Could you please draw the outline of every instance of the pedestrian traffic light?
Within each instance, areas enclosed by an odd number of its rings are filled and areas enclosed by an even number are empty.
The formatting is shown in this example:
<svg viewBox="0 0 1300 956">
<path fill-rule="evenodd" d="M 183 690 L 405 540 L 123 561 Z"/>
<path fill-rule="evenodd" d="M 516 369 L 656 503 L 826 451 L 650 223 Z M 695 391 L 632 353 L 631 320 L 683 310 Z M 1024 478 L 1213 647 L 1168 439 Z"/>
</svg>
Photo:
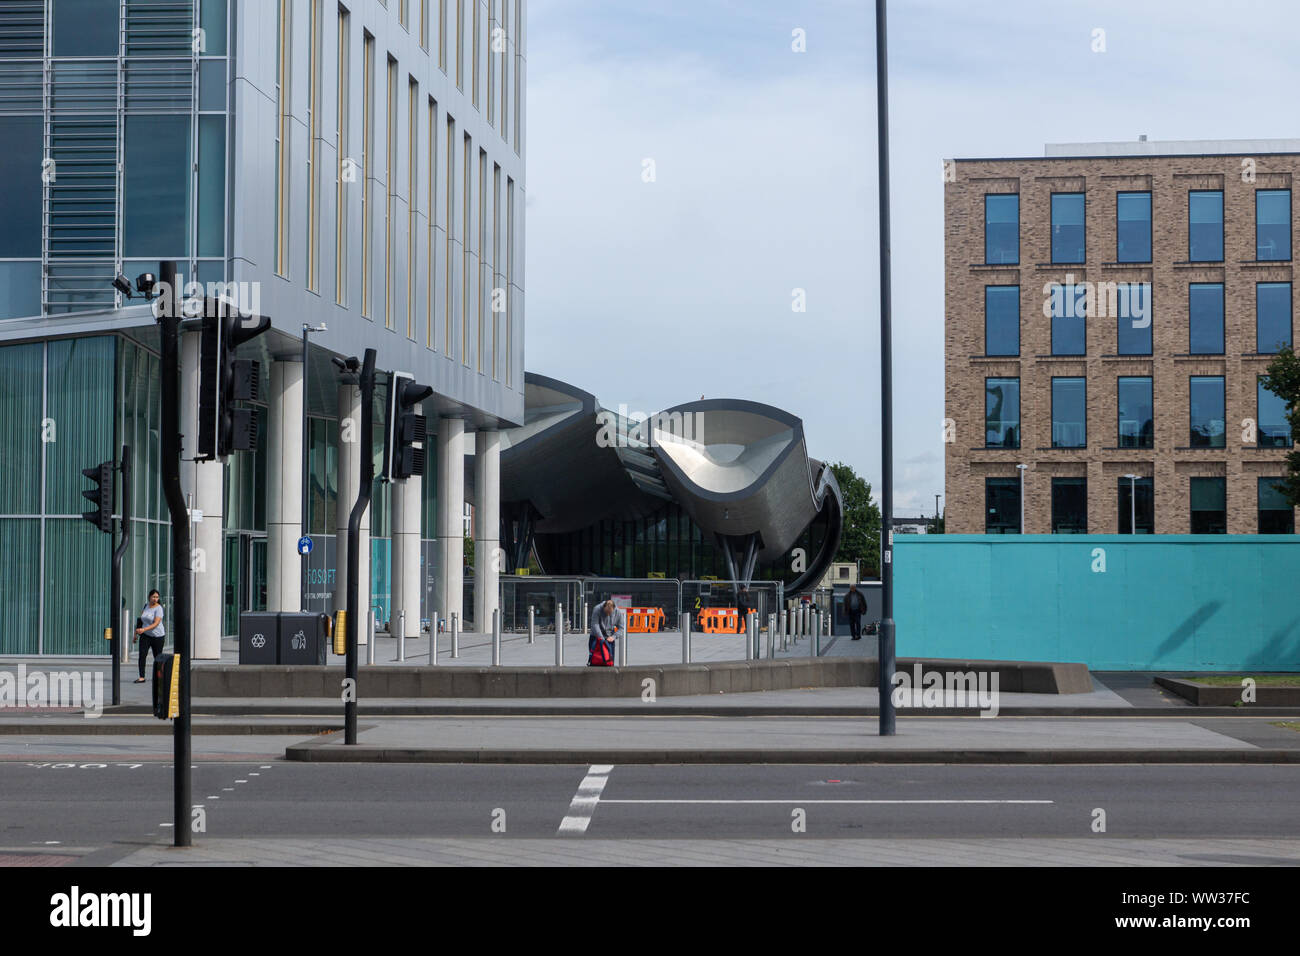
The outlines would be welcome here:
<svg viewBox="0 0 1300 956">
<path fill-rule="evenodd" d="M 432 388 L 415 382 L 408 373 L 394 372 L 390 377 L 389 411 L 385 439 L 384 477 L 389 481 L 402 480 L 424 473 L 426 455 L 424 444 L 427 434 L 427 419 L 415 411 L 416 406 L 434 392 Z"/>
<path fill-rule="evenodd" d="M 205 300 L 200 356 L 200 383 L 198 445 L 195 457 L 200 460 L 225 459 L 232 451 L 249 450 L 255 447 L 256 427 L 255 410 L 236 406 L 236 402 L 258 400 L 260 391 L 260 363 L 256 360 L 235 358 L 238 346 L 267 331 L 270 326 L 270 317 L 242 314 L 230 303 L 209 298 Z"/>
<path fill-rule="evenodd" d="M 114 499 L 113 480 L 114 462 L 108 461 L 91 468 L 83 469 L 82 474 L 91 479 L 97 487 L 82 492 L 83 496 L 96 505 L 98 509 L 82 513 L 83 518 L 104 532 L 111 533 L 113 529 L 113 521 L 112 516 Z"/>
<path fill-rule="evenodd" d="M 179 660 L 175 653 L 165 653 L 154 658 L 152 691 L 153 713 L 156 718 L 164 720 L 175 718 L 180 715 L 179 696 Z"/>
</svg>

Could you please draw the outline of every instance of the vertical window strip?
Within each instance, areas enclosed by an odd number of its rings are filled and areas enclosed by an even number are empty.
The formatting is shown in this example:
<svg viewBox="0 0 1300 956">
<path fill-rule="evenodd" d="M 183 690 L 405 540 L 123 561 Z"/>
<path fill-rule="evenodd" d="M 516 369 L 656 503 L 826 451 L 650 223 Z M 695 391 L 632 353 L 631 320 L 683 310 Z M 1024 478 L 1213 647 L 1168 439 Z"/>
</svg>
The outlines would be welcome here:
<svg viewBox="0 0 1300 956">
<path fill-rule="evenodd" d="M 512 350 L 514 283 L 514 226 L 515 186 L 513 178 L 507 178 L 506 265 L 505 353 L 505 382 L 507 386 L 512 386 L 513 355 Z"/>
<path fill-rule="evenodd" d="M 447 70 L 447 54 L 448 50 L 447 37 L 448 12 L 447 8 L 448 0 L 438 0 L 439 8 L 438 51 L 438 62 L 439 68 L 446 76 Z"/>
<path fill-rule="evenodd" d="M 290 190 L 289 167 L 290 94 L 291 5 L 290 0 L 280 0 L 279 13 L 277 21 L 277 77 L 276 90 L 278 115 L 276 147 L 275 271 L 279 275 L 284 276 L 288 274 L 288 202 Z"/>
<path fill-rule="evenodd" d="M 499 270 L 501 234 L 500 221 L 500 195 L 501 169 L 499 164 L 493 164 L 492 199 L 492 256 L 491 260 L 492 302 L 491 320 L 492 326 L 492 344 L 491 361 L 493 380 L 500 380 L 499 354 L 499 312 L 497 304 L 505 293 L 498 293 L 501 283 Z"/>
<path fill-rule="evenodd" d="M 448 114 L 445 126 L 446 147 L 445 168 L 445 206 L 447 215 L 445 235 L 445 263 L 444 352 L 448 358 L 453 358 L 453 333 L 452 328 L 454 313 L 454 243 L 456 223 L 455 211 L 456 207 L 454 190 L 455 178 L 455 120 Z"/>
<path fill-rule="evenodd" d="M 419 181 L 419 156 L 418 152 L 419 136 L 419 86 L 414 77 L 408 77 L 408 219 L 407 252 L 407 335 L 410 340 L 415 340 L 414 326 L 416 305 L 416 280 L 418 272 L 416 265 L 417 228 Z"/>
<path fill-rule="evenodd" d="M 335 265 L 336 303 L 345 306 L 347 302 L 346 284 L 347 266 L 347 207 L 344 174 L 344 164 L 350 161 L 348 157 L 348 110 L 349 106 L 348 61 L 348 38 L 349 16 L 345 8 L 339 7 L 338 18 L 336 148 Z"/>
<path fill-rule="evenodd" d="M 465 0 L 457 0 L 456 25 L 456 34 L 455 38 L 456 48 L 456 58 L 455 75 L 457 89 L 463 92 L 464 64 L 465 4 Z"/>
<path fill-rule="evenodd" d="M 363 223 L 362 316 L 373 318 L 373 207 L 371 163 L 374 149 L 374 37 L 367 32 L 363 38 L 363 134 L 362 167 L 363 187 L 362 191 Z"/>
<path fill-rule="evenodd" d="M 462 362 L 467 368 L 470 364 L 469 354 L 470 304 L 472 297 L 472 286 L 470 281 L 471 211 L 472 169 L 471 163 L 472 151 L 471 137 L 467 134 L 463 136 L 462 165 L 462 287 L 461 332 Z"/>
<path fill-rule="evenodd" d="M 427 51 L 429 48 L 429 24 L 428 20 L 429 4 L 429 0 L 420 0 L 420 26 L 419 28 L 421 48 Z"/>
<path fill-rule="evenodd" d="M 437 105 L 433 98 L 429 96 L 427 109 L 428 151 L 426 215 L 428 236 L 426 258 L 426 344 L 428 348 L 436 350 L 435 307 L 436 267 L 436 215 L 437 153 L 436 137 Z"/>
<path fill-rule="evenodd" d="M 509 105 L 510 98 L 508 94 L 508 69 L 510 57 L 510 35 L 509 30 L 510 0 L 502 0 L 501 20 L 502 40 L 500 55 L 500 129 L 503 140 L 509 141 L 508 127 Z"/>
<path fill-rule="evenodd" d="M 478 232 L 476 267 L 478 275 L 477 320 L 477 344 L 476 367 L 480 374 L 484 369 L 485 341 L 485 309 L 488 305 L 485 284 L 488 254 L 488 238 L 487 191 L 489 183 L 487 172 L 487 153 L 480 148 L 478 172 L 479 181 Z"/>
<path fill-rule="evenodd" d="M 397 197 L 396 172 L 397 152 L 397 62 L 392 56 L 387 57 L 386 148 L 385 190 L 386 196 L 384 219 L 385 238 L 385 328 L 393 329 L 392 301 L 394 297 L 394 286 L 395 276 L 393 266 L 394 254 L 393 217 L 394 207 Z"/>
<path fill-rule="evenodd" d="M 320 55 L 320 25 L 322 0 L 311 0 L 310 11 L 310 39 L 309 62 L 307 181 L 309 190 L 307 213 L 307 266 L 306 285 L 309 290 L 317 292 L 319 287 L 318 276 L 319 241 L 318 232 L 319 204 L 319 170 L 318 155 L 320 134 L 319 121 Z"/>
<path fill-rule="evenodd" d="M 481 35 L 481 0 L 471 0 L 473 5 L 472 64 L 472 102 L 475 108 L 480 107 L 480 61 Z"/>
<path fill-rule="evenodd" d="M 496 14 L 496 8 L 498 0 L 490 0 L 491 8 L 489 19 L 489 30 L 487 64 L 487 116 L 489 125 L 495 127 L 496 123 L 495 100 L 495 57 L 500 27 Z"/>
<path fill-rule="evenodd" d="M 520 146 L 522 135 L 522 117 L 521 113 L 522 93 L 522 64 L 523 50 L 521 46 L 522 28 L 522 0 L 515 0 L 513 35 L 515 39 L 514 67 L 513 128 L 513 143 L 516 154 L 520 154 Z"/>
</svg>

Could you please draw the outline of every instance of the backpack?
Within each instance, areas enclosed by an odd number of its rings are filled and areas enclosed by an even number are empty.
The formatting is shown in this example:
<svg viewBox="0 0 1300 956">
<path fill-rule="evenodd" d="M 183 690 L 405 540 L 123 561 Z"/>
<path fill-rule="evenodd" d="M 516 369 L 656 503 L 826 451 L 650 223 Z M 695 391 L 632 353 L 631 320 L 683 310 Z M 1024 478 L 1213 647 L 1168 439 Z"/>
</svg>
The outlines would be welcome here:
<svg viewBox="0 0 1300 956">
<path fill-rule="evenodd" d="M 594 648 L 589 654 L 588 666 L 613 666 L 614 662 L 610 642 L 603 639 L 598 639 Z"/>
</svg>

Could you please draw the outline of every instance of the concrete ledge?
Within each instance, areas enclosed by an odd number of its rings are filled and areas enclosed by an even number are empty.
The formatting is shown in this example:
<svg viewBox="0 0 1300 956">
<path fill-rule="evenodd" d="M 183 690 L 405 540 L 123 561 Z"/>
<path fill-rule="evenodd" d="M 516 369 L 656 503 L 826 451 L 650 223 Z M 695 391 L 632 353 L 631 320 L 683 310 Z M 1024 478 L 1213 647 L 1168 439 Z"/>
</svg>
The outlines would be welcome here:
<svg viewBox="0 0 1300 956">
<path fill-rule="evenodd" d="M 324 739 L 287 747 L 285 757 L 289 760 L 310 762 L 540 764 L 807 764 L 830 765 L 887 764 L 1013 764 L 1017 765 L 1072 764 L 1300 764 L 1300 750 L 1183 749 L 1179 750 L 1093 749 L 1059 750 L 939 750 L 741 749 L 658 750 L 654 749 L 481 749 L 373 747 L 362 745 L 347 746 Z"/>
<path fill-rule="evenodd" d="M 1153 679 L 1156 684 L 1172 691 L 1196 706 L 1205 707 L 1234 707 L 1240 711 L 1251 710 L 1258 707 L 1300 707 L 1300 687 L 1285 687 L 1257 685 L 1255 689 L 1256 701 L 1250 704 L 1241 703 L 1242 686 L 1219 686 L 1202 684 L 1192 680 L 1157 676 Z"/>
<path fill-rule="evenodd" d="M 878 679 L 877 662 L 862 658 L 793 659 L 649 665 L 620 668 L 557 667 L 368 666 L 358 669 L 358 700 L 432 698 L 638 698 L 647 689 L 646 680 L 653 680 L 655 698 L 720 694 L 731 694 L 813 687 L 875 687 Z M 220 665 L 195 667 L 192 678 L 194 698 L 253 697 L 290 698 L 340 698 L 344 671 L 340 666 L 296 665 Z M 950 660 L 919 660 L 924 672 L 997 674 L 999 691 L 1053 694 L 1087 693 L 1094 689 L 1087 667 L 1081 663 Z M 913 674 L 917 659 L 899 659 L 898 670 Z"/>
</svg>

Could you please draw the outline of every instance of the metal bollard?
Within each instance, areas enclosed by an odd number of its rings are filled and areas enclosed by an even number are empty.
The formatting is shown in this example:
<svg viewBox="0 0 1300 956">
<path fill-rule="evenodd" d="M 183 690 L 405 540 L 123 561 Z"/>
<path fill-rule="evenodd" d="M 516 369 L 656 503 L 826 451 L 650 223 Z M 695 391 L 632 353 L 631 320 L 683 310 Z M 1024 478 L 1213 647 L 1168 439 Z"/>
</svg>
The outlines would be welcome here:
<svg viewBox="0 0 1300 956">
<path fill-rule="evenodd" d="M 778 611 L 778 625 L 780 633 L 781 647 L 782 651 L 788 651 L 788 610 L 783 608 Z"/>
<path fill-rule="evenodd" d="M 438 636 L 438 629 L 439 623 L 437 611 L 431 611 L 430 626 L 430 666 L 436 666 L 437 662 Z"/>
<path fill-rule="evenodd" d="M 400 662 L 405 662 L 405 610 L 399 611 L 397 643 L 397 660 Z"/>
<path fill-rule="evenodd" d="M 815 658 L 818 656 L 819 646 L 819 641 L 816 626 L 815 616 L 811 609 L 809 612 L 810 618 L 809 643 L 810 657 Z"/>
<path fill-rule="evenodd" d="M 682 663 L 691 663 L 691 621 L 689 613 L 682 615 Z"/>
<path fill-rule="evenodd" d="M 563 641 L 564 635 L 563 608 L 563 604 L 557 604 L 555 623 L 556 630 L 555 645 L 555 666 L 563 666 Z"/>
<path fill-rule="evenodd" d="M 753 659 L 753 639 L 751 623 L 752 620 L 748 614 L 744 621 L 739 622 L 742 626 L 741 632 L 744 636 L 745 650 L 745 660 L 749 661 Z"/>
<path fill-rule="evenodd" d="M 767 615 L 767 657 L 769 660 L 773 659 L 776 648 L 775 638 L 776 626 L 776 616 L 773 612 Z"/>
<path fill-rule="evenodd" d="M 455 659 L 459 658 L 459 647 L 460 625 L 459 615 L 456 611 L 450 615 L 451 629 L 451 657 Z"/>
<path fill-rule="evenodd" d="M 367 663 L 371 665 L 375 664 L 375 652 L 376 612 L 372 605 L 368 618 L 368 642 Z"/>
<path fill-rule="evenodd" d="M 532 645 L 535 641 L 535 607 L 530 605 L 528 608 L 528 635 L 527 644 Z"/>
<path fill-rule="evenodd" d="M 583 633 L 588 633 L 590 624 L 589 619 L 589 610 L 588 605 L 584 599 L 582 606 L 581 620 Z"/>
<path fill-rule="evenodd" d="M 492 666 L 501 666 L 501 634 L 500 609 L 493 609 L 492 620 Z"/>
</svg>

